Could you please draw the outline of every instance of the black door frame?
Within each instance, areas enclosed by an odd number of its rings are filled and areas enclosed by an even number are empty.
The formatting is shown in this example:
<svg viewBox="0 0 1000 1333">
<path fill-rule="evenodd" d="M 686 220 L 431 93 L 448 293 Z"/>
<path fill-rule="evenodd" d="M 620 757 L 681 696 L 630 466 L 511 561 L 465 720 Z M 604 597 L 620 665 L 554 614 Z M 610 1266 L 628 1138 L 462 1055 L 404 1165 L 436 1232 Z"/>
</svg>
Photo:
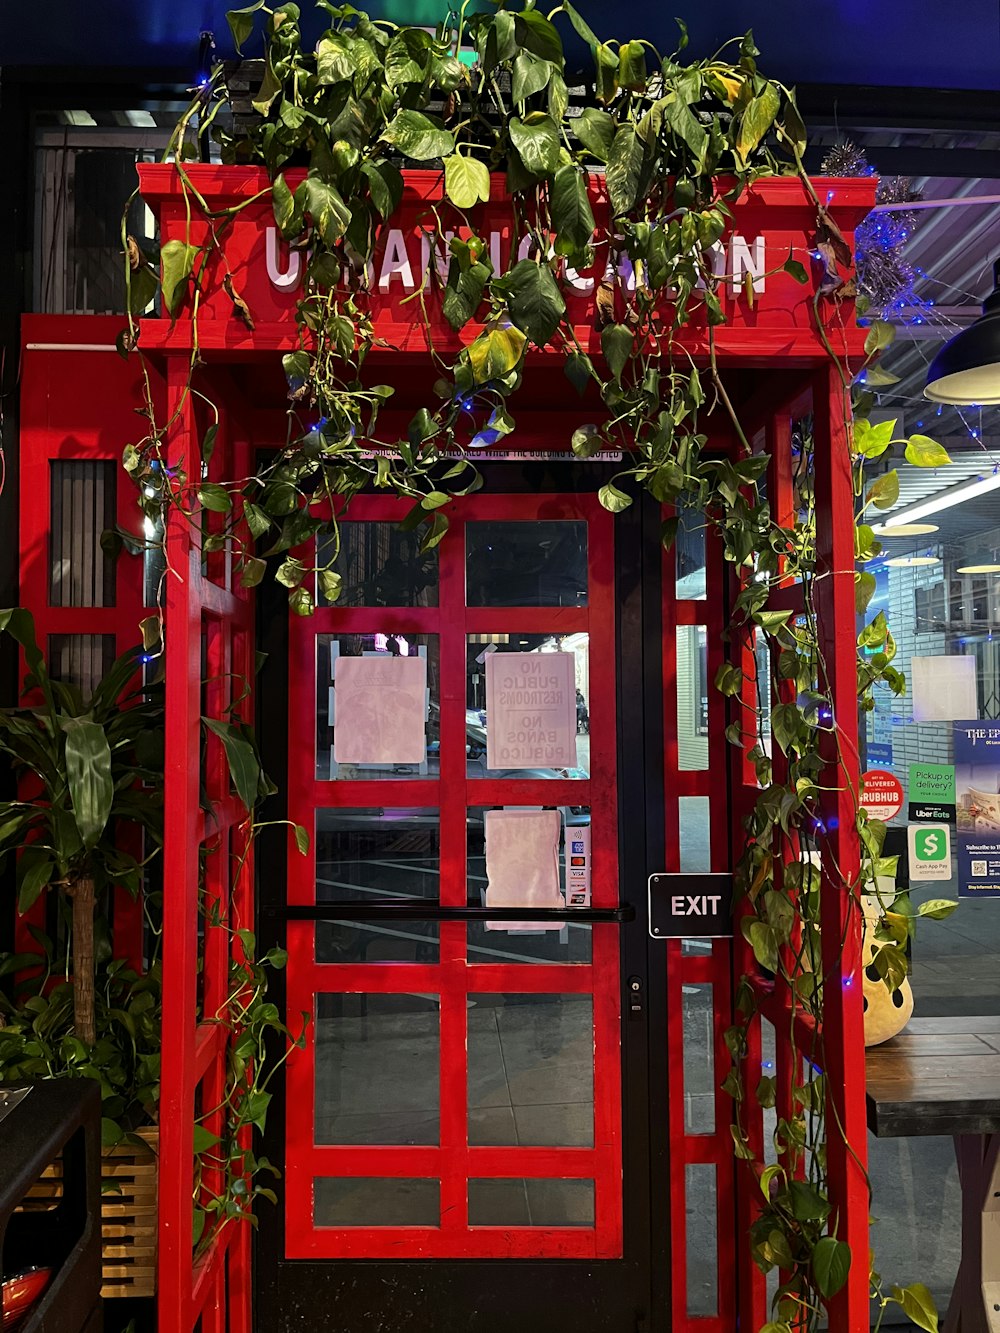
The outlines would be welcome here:
<svg viewBox="0 0 1000 1333">
<path fill-rule="evenodd" d="M 465 1260 L 285 1260 L 282 1181 L 275 1182 L 278 1205 L 260 1204 L 255 1242 L 255 1325 L 263 1333 L 291 1333 L 307 1326 L 319 1333 L 361 1333 L 375 1327 L 370 1296 L 376 1290 L 392 1291 L 397 1327 L 432 1333 L 551 1333 L 554 1321 L 563 1318 L 570 1298 L 579 1333 L 670 1333 L 669 1202 L 666 1033 L 666 967 L 664 947 L 649 938 L 646 919 L 646 878 L 663 861 L 664 783 L 662 724 L 662 556 L 659 506 L 645 496 L 616 518 L 615 540 L 620 872 L 621 902 L 634 908 L 634 918 L 621 925 L 623 1221 L 623 1259 Z M 266 655 L 266 699 L 258 720 L 264 769 L 278 781 L 287 770 L 288 739 L 282 711 L 272 705 L 288 691 L 288 610 L 284 591 L 268 579 L 258 601 L 258 646 Z M 592 492 L 615 471 L 602 463 L 493 463 L 482 468 L 488 492 Z M 285 835 L 281 827 L 264 830 L 257 847 L 258 931 L 261 951 L 285 944 Z M 275 1085 L 262 1152 L 280 1168 L 283 1162 L 285 1124 L 283 1088 Z M 263 813 L 268 820 L 287 818 L 285 793 L 280 789 Z M 283 1008 L 286 989 L 280 972 L 272 980 L 272 999 Z"/>
</svg>

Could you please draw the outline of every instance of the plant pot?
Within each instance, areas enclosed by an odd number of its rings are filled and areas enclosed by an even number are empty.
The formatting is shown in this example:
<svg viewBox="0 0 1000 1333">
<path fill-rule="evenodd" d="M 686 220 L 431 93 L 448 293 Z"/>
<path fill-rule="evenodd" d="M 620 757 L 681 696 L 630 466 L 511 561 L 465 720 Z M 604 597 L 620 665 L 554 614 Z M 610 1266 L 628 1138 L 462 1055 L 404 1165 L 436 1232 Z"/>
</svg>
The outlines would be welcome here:
<svg viewBox="0 0 1000 1333">
<path fill-rule="evenodd" d="M 102 1298 L 151 1297 L 155 1292 L 157 1245 L 157 1182 L 159 1131 L 157 1127 L 148 1127 L 135 1132 L 146 1147 L 128 1143 L 102 1152 Z M 49 1166 L 26 1197 L 25 1206 L 34 1210 L 54 1209 L 62 1195 L 62 1161 L 58 1160 Z"/>
</svg>

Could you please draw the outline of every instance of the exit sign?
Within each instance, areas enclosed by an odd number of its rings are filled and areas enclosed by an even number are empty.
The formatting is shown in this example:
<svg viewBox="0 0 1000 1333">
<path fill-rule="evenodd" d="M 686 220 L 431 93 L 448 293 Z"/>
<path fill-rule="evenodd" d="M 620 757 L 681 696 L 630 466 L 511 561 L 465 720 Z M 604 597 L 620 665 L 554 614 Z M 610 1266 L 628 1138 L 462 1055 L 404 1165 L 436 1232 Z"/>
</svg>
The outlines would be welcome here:
<svg viewBox="0 0 1000 1333">
<path fill-rule="evenodd" d="M 733 935 L 732 906 L 732 876 L 728 874 L 690 874 L 654 873 L 648 880 L 649 932 L 655 939 L 686 938 L 725 938 Z"/>
</svg>

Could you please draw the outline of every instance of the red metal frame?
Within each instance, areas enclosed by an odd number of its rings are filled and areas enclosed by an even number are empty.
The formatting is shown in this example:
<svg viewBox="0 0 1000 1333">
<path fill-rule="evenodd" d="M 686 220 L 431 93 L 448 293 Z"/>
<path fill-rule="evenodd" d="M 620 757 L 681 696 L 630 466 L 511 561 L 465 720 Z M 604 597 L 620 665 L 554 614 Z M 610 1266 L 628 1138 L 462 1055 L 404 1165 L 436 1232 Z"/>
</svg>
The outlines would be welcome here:
<svg viewBox="0 0 1000 1333">
<path fill-rule="evenodd" d="M 314 1142 L 315 1045 L 293 1053 L 287 1070 L 285 1250 L 288 1258 L 398 1257 L 404 1248 L 408 1257 L 615 1257 L 622 1250 L 620 1028 L 618 930 L 609 924 L 593 926 L 591 964 L 480 964 L 467 961 L 465 922 L 441 922 L 438 963 L 316 963 L 314 923 L 292 921 L 288 927 L 288 1010 L 315 1013 L 315 995 L 325 992 L 420 992 L 440 996 L 440 1142 L 432 1147 L 318 1146 Z M 439 606 L 415 610 L 327 608 L 309 620 L 291 617 L 289 734 L 297 737 L 289 775 L 289 809 L 292 820 L 314 828 L 316 808 L 385 805 L 384 781 L 315 781 L 316 635 L 333 632 L 420 632 L 439 635 L 441 707 L 440 777 L 409 782 L 398 797 L 409 807 L 437 808 L 441 819 L 440 905 L 466 905 L 466 808 L 497 804 L 574 804 L 591 806 L 594 906 L 614 906 L 618 903 L 615 670 L 612 654 L 600 650 L 591 655 L 591 779 L 570 781 L 466 779 L 466 636 L 471 633 L 587 630 L 597 646 L 614 642 L 613 520 L 593 496 L 481 495 L 448 506 L 449 531 L 439 548 Z M 466 1019 L 468 994 L 479 992 L 582 993 L 594 997 L 594 1148 L 473 1146 L 468 1145 Z M 465 603 L 465 523 L 469 520 L 542 518 L 583 519 L 588 523 L 589 599 L 586 608 L 466 608 Z M 320 1176 L 432 1177 L 441 1181 L 441 1227 L 315 1227 L 313 1220 L 313 1179 Z M 469 1226 L 467 1180 L 488 1177 L 577 1177 L 595 1180 L 594 1228 Z M 292 905 L 316 902 L 314 863 L 300 855 L 289 838 L 288 893 Z M 391 499 L 363 497 L 353 502 L 345 521 L 400 520 L 400 505 Z"/>
</svg>

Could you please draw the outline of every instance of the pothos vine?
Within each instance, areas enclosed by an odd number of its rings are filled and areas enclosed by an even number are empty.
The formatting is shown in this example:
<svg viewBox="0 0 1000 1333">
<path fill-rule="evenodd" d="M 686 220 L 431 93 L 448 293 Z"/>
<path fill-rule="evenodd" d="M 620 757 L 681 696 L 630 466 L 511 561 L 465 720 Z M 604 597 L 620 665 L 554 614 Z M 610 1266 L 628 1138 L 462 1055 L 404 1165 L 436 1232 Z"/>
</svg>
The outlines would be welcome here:
<svg viewBox="0 0 1000 1333">
<path fill-rule="evenodd" d="M 337 516 L 363 489 L 383 489 L 410 502 L 402 526 L 420 531 L 423 551 L 438 545 L 448 529 L 447 504 L 481 486 L 474 449 L 516 431 L 513 411 L 529 348 L 555 348 L 575 388 L 599 395 L 604 412 L 571 436 L 577 456 L 618 448 L 627 462 L 599 492 L 603 506 L 618 513 L 644 489 L 663 505 L 701 510 L 740 585 L 728 638 L 734 651 L 714 682 L 739 713 L 726 735 L 737 746 L 756 732 L 750 755 L 760 787 L 736 874 L 745 912 L 742 927 L 760 968 L 780 980 L 791 999 L 790 1022 L 813 1018 L 816 1044 L 802 1068 L 823 1068 L 818 871 L 808 852 L 818 850 L 856 909 L 881 868 L 884 827 L 855 810 L 863 851 L 859 877 L 834 867 L 819 815 L 825 774 L 841 771 L 855 718 L 835 720 L 817 623 L 815 516 L 808 431 L 800 439 L 794 517 L 776 522 L 761 484 L 769 459 L 754 451 L 719 373 L 714 332 L 725 320 L 711 249 L 726 231 L 734 201 L 760 176 L 796 174 L 815 209 L 816 327 L 839 373 L 858 504 L 854 551 L 862 567 L 881 549 L 868 518 L 899 496 L 894 470 L 868 481 L 869 466 L 898 448 L 917 467 L 946 464 L 945 450 L 923 435 L 897 439 L 894 422 L 870 423 L 871 390 L 857 387 L 859 373 L 888 382 L 873 362 L 893 331 L 878 320 L 868 330 L 863 365 L 844 365 L 825 335 L 825 307 L 852 295 L 850 249 L 804 171 L 805 130 L 791 89 L 761 73 L 750 33 L 705 60 L 685 60 L 686 31 L 668 56 L 643 39 L 602 41 L 567 0 L 545 14 L 530 1 L 500 0 L 495 13 L 469 13 L 469 0 L 434 32 L 373 20 L 352 6 L 321 2 L 330 20 L 314 51 L 303 50 L 298 5 L 257 3 L 227 16 L 239 50 L 264 20 L 265 58 L 254 126 L 237 132 L 223 127 L 224 79 L 219 69 L 182 117 L 169 146 L 189 214 L 210 223 L 204 244 L 174 238 L 150 255 L 123 229 L 130 316 L 118 345 L 124 356 L 141 347 L 141 314 L 157 291 L 171 317 L 186 309 L 195 332 L 187 389 L 208 413 L 201 455 L 211 456 L 219 412 L 200 382 L 197 325 L 210 260 L 223 256 L 221 237 L 242 206 L 214 213 L 185 168 L 213 135 L 226 162 L 255 162 L 268 168 L 275 220 L 285 239 L 308 258 L 297 310 L 298 347 L 283 357 L 289 400 L 286 446 L 256 476 L 213 482 L 166 465 L 165 443 L 176 418 L 158 418 L 147 378 L 148 433 L 125 449 L 124 464 L 153 523 L 198 522 L 202 508 L 223 516 L 207 547 L 231 545 L 244 586 L 259 584 L 271 559 L 295 613 L 310 614 L 318 588 L 329 603 L 341 590 L 334 541 L 330 563 L 310 564 L 298 552 L 329 525 L 321 501 Z M 766 1333 L 814 1329 L 857 1257 L 831 1233 L 825 1142 L 843 1127 L 830 1123 L 822 1076 L 793 1071 L 792 1111 L 775 1124 L 776 1164 L 758 1160 L 744 1123 L 743 1055 L 758 1009 L 753 977 L 740 984 L 726 1087 L 735 1100 L 734 1148 L 761 1184 L 760 1208 L 747 1242 L 760 1269 L 782 1273 Z M 482 331 L 451 361 L 427 345 L 439 373 L 432 400 L 413 415 L 404 438 L 379 439 L 379 412 L 394 390 L 365 378 L 367 356 L 379 343 L 369 311 L 366 274 L 382 228 L 401 202 L 404 168 L 430 164 L 442 170 L 445 202 L 428 206 L 427 231 L 445 235 L 443 212 L 462 225 L 412 297 L 415 318 L 429 328 L 427 297 L 437 288 L 444 316 L 456 331 L 476 320 Z M 596 360 L 580 345 L 566 312 L 564 268 L 583 271 L 616 250 L 628 255 L 637 278 L 623 310 L 608 275 L 594 292 L 602 356 Z M 859 636 L 857 695 L 861 709 L 872 709 L 876 690 L 903 693 L 892 636 L 881 612 Z M 529 240 L 496 272 L 473 210 L 490 196 L 490 170 L 505 170 L 514 233 Z M 876 966 L 890 990 L 904 977 L 913 911 L 898 899 L 881 911 Z M 591 103 L 572 115 L 561 29 L 566 23 L 591 52 Z M 880 1315 L 895 1301 L 924 1329 L 937 1328 L 930 1296 L 919 1284 L 886 1293 L 872 1274 Z M 702 421 L 716 409 L 728 415 L 737 446 L 731 458 L 708 457 Z M 587 170 L 603 170 L 612 225 L 596 233 Z M 679 336 L 695 316 L 708 325 L 708 365 L 696 366 Z M 802 585 L 803 614 L 769 609 L 771 592 L 791 580 Z M 767 645 L 767 680 L 746 680 L 738 648 Z M 253 314 L 226 268 L 222 280 L 237 316 L 253 327 Z M 863 615 L 875 589 L 873 574 L 856 573 L 856 610 Z M 765 1077 L 756 1090 L 761 1106 L 775 1106 L 775 1082 Z M 782 269 L 805 284 L 807 268 L 790 254 Z M 294 166 L 307 174 L 293 190 L 284 172 Z M 663 544 L 672 543 L 678 519 L 664 522 Z M 920 910 L 942 916 L 950 905 L 937 903 Z"/>
</svg>

